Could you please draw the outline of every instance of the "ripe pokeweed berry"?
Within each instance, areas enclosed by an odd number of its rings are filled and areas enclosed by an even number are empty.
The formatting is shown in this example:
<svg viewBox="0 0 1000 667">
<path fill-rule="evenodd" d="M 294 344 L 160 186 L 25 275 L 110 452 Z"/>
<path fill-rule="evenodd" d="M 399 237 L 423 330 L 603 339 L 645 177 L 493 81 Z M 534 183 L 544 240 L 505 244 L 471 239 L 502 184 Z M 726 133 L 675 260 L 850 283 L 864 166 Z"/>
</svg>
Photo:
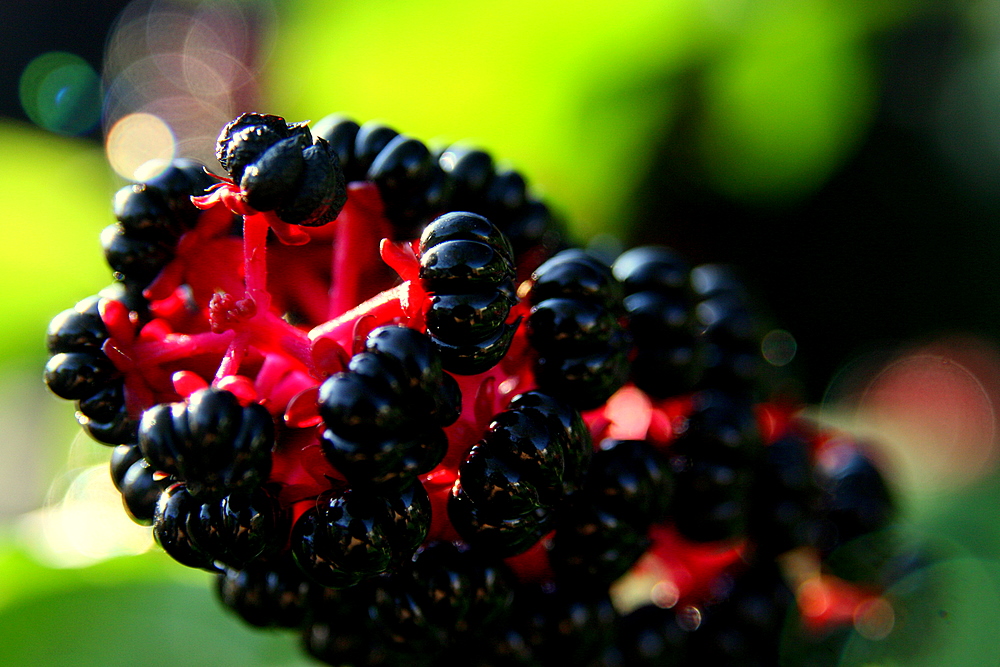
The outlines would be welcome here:
<svg viewBox="0 0 1000 667">
<path fill-rule="evenodd" d="M 355 137 L 354 148 L 354 154 L 356 174 L 356 178 L 351 180 L 361 180 L 365 178 L 379 154 L 400 134 L 395 130 L 379 122 L 369 121 L 360 126 Z"/>
<path fill-rule="evenodd" d="M 753 482 L 748 530 L 753 539 L 756 554 L 775 556 L 797 547 L 819 545 L 823 532 L 822 513 L 823 493 L 816 477 L 814 462 L 807 435 L 793 430 L 764 448 Z"/>
<path fill-rule="evenodd" d="M 45 381 L 51 391 L 61 398 L 73 400 L 91 397 L 111 382 L 117 375 L 116 369 L 105 357 L 83 352 L 59 353 L 51 357 L 45 369 Z"/>
<path fill-rule="evenodd" d="M 47 347 L 50 354 L 99 350 L 109 335 L 101 318 L 99 310 L 100 297 L 90 297 L 81 301 L 73 308 L 63 311 L 50 322 L 47 333 Z"/>
<path fill-rule="evenodd" d="M 347 182 L 359 180 L 360 175 L 355 165 L 355 143 L 359 128 L 358 123 L 340 114 L 333 114 L 318 121 L 312 129 L 314 136 L 325 140 L 337 156 Z"/>
<path fill-rule="evenodd" d="M 647 549 L 650 543 L 646 535 L 645 526 L 632 520 L 628 514 L 620 514 L 604 506 L 596 499 L 584 496 L 575 499 L 560 516 L 555 528 L 555 533 L 549 545 L 549 558 L 558 580 L 566 585 L 577 586 L 581 588 L 605 588 L 628 571 Z"/>
<path fill-rule="evenodd" d="M 420 240 L 420 282 L 431 297 L 427 320 L 428 332 L 441 353 L 444 367 L 449 371 L 465 375 L 481 373 L 495 365 L 510 347 L 519 322 L 505 323 L 515 299 L 513 254 L 508 241 L 487 219 L 473 213 L 453 212 L 437 218 L 425 228 Z"/>
<path fill-rule="evenodd" d="M 635 354 L 631 366 L 631 378 L 639 388 L 658 399 L 691 391 L 696 387 L 704 371 L 705 343 L 695 315 L 695 298 L 690 283 L 690 267 L 672 250 L 662 246 L 642 246 L 627 251 L 617 258 L 612 266 L 613 274 L 622 285 L 626 295 L 623 302 L 626 313 L 627 326 L 634 342 Z"/>
<path fill-rule="evenodd" d="M 462 145 L 454 145 L 445 150 L 439 158 L 440 165 L 452 180 L 454 189 L 452 202 L 457 210 L 476 210 L 480 205 L 494 176 L 494 166 L 492 157 L 485 151 Z"/>
<path fill-rule="evenodd" d="M 670 447 L 671 467 L 674 473 L 675 487 L 672 514 L 678 530 L 689 540 L 708 542 L 739 537 L 747 528 L 749 503 L 754 471 L 762 451 L 758 434 L 749 403 L 718 392 L 703 392 L 696 397 L 696 405 L 683 432 Z"/>
<path fill-rule="evenodd" d="M 400 513 L 393 511 L 385 499 L 373 493 L 358 489 L 350 489 L 342 495 L 318 499 L 314 506 L 299 518 L 292 531 L 291 550 L 297 564 L 318 585 L 334 588 L 347 588 L 387 571 L 393 563 L 394 554 L 407 551 L 405 541 L 412 542 L 413 532 L 425 532 L 429 521 L 428 512 L 407 512 L 402 522 L 408 526 L 414 522 L 405 520 L 407 516 L 425 520 L 418 524 L 416 530 L 398 531 Z M 412 495 L 413 503 L 427 498 L 418 494 Z"/>
<path fill-rule="evenodd" d="M 225 566 L 217 575 L 217 593 L 221 602 L 252 626 L 263 627 L 298 628 L 306 619 L 310 605 L 310 584 L 288 555 L 272 559 L 260 559 L 240 569 Z"/>
<path fill-rule="evenodd" d="M 589 438 L 572 426 L 576 419 L 571 408 L 533 395 L 512 400 L 511 407 L 494 418 L 480 442 L 474 446 L 459 468 L 459 479 L 449 500 L 448 512 L 460 535 L 471 543 L 485 543 L 507 555 L 522 551 L 551 529 L 558 510 L 567 494 L 581 484 L 578 452 L 589 445 Z"/>
<path fill-rule="evenodd" d="M 780 664 L 781 640 L 789 610 L 794 601 L 794 596 L 774 561 L 753 564 L 750 569 L 734 581 L 722 600 L 703 606 L 700 627 L 691 633 L 686 650 L 688 660 L 728 666 L 744 665 L 758 667 Z"/>
<path fill-rule="evenodd" d="M 618 320 L 621 309 L 621 289 L 608 267 L 591 255 L 578 250 L 566 250 L 546 261 L 533 273 L 529 300 L 534 304 L 527 322 L 529 340 L 538 353 L 535 370 L 540 388 L 567 396 L 577 408 L 586 409 L 600 406 L 627 380 L 630 339 Z"/>
<path fill-rule="evenodd" d="M 156 472 L 143 457 L 137 444 L 124 444 L 116 447 L 112 452 L 110 464 L 112 482 L 122 496 L 123 505 L 129 517 L 135 522 L 141 525 L 152 525 L 158 501 L 162 492 L 169 484 L 169 478 L 161 480 L 156 478 Z"/>
<path fill-rule="evenodd" d="M 323 450 L 327 458 L 355 484 L 407 484 L 414 476 L 428 472 L 440 462 L 447 450 L 447 440 L 441 428 L 458 418 L 457 406 L 461 398 L 454 381 L 443 373 L 438 352 L 428 337 L 415 330 L 404 327 L 382 327 L 369 334 L 364 352 L 352 358 L 348 368 L 329 377 L 319 388 L 319 410 L 326 428 L 322 435 Z"/>
<path fill-rule="evenodd" d="M 239 568 L 273 551 L 284 543 L 283 516 L 274 498 L 262 489 L 256 489 L 251 493 L 236 491 L 225 497 L 207 502 L 202 502 L 189 493 L 184 484 L 178 483 L 171 486 L 161 494 L 153 519 L 153 535 L 166 552 L 177 561 L 190 567 L 218 570 L 216 563 Z"/>
<path fill-rule="evenodd" d="M 428 193 L 433 187 L 442 188 L 444 175 L 426 145 L 414 138 L 403 135 L 397 135 L 391 139 L 376 156 L 369 169 L 366 178 L 377 186 L 385 207 L 385 214 L 396 227 L 400 238 L 412 238 L 414 230 L 419 232 L 419 227 L 426 222 L 426 217 L 439 198 L 446 196 L 444 192 Z"/>
<path fill-rule="evenodd" d="M 516 605 L 511 614 L 513 625 L 531 648 L 533 654 L 544 664 L 589 664 L 602 665 L 607 658 L 609 664 L 617 664 L 621 657 L 616 655 L 619 630 L 619 615 L 606 591 L 591 591 L 581 595 L 569 587 L 558 586 L 543 588 L 535 586 L 525 586 L 520 589 Z"/>
<path fill-rule="evenodd" d="M 242 407 L 235 395 L 228 391 L 209 388 L 193 393 L 186 402 L 156 405 L 143 414 L 139 429 L 139 444 L 146 459 L 155 468 L 175 476 L 186 483 L 186 491 L 195 497 L 218 497 L 232 490 L 252 490 L 267 479 L 271 468 L 271 452 L 274 445 L 274 425 L 271 415 L 257 403 Z"/>
<path fill-rule="evenodd" d="M 510 574 L 499 561 L 485 560 L 463 545 L 447 542 L 433 542 L 419 549 L 408 566 L 395 575 L 379 579 L 370 613 L 379 632 L 386 642 L 400 650 L 438 655 L 444 650 L 475 638 L 488 636 L 506 618 L 513 593 Z"/>
</svg>

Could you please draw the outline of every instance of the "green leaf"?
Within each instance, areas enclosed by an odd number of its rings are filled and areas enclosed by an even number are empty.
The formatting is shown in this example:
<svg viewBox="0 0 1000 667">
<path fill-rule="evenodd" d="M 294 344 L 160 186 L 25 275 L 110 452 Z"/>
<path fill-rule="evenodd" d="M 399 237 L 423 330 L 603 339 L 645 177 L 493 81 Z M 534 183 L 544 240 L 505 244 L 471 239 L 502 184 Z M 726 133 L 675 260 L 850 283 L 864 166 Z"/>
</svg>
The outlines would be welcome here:
<svg viewBox="0 0 1000 667">
<path fill-rule="evenodd" d="M 44 358 L 44 333 L 49 320 L 56 314 L 110 283 L 110 271 L 103 263 L 98 236 L 101 229 L 112 222 L 110 201 L 115 185 L 100 148 L 92 143 L 58 136 L 6 120 L 0 124 L 0 200 L 4 205 L 2 222 L 4 241 L 0 246 L 0 309 L 4 314 L 4 335 L 0 337 L 0 365 L 20 363 L 39 367 Z"/>
<path fill-rule="evenodd" d="M 85 569 L 55 569 L 43 567 L 20 552 L 9 549 L 0 555 L 0 664 L 67 667 L 114 666 L 174 667 L 178 665 L 222 667 L 292 667 L 313 664 L 301 654 L 295 632 L 255 630 L 216 602 L 209 575 L 181 567 L 160 553 L 111 560 Z"/>
</svg>

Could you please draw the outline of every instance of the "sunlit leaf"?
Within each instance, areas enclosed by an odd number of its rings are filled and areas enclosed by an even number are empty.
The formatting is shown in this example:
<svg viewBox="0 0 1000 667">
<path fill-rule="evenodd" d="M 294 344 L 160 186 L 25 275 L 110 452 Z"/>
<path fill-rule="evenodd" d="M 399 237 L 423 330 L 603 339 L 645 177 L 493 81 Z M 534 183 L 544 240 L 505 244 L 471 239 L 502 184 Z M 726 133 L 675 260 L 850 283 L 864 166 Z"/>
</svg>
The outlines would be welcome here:
<svg viewBox="0 0 1000 667">
<path fill-rule="evenodd" d="M 3 203 L 3 216 L 0 222 L 5 240 L 0 246 L 0 309 L 4 314 L 4 333 L 0 337 L 0 365 L 21 362 L 37 366 L 44 357 L 44 331 L 52 316 L 110 283 L 110 271 L 103 262 L 98 237 L 100 230 L 112 221 L 110 199 L 115 187 L 98 145 L 58 136 L 11 122 L 0 122 L 0 199 Z"/>
</svg>

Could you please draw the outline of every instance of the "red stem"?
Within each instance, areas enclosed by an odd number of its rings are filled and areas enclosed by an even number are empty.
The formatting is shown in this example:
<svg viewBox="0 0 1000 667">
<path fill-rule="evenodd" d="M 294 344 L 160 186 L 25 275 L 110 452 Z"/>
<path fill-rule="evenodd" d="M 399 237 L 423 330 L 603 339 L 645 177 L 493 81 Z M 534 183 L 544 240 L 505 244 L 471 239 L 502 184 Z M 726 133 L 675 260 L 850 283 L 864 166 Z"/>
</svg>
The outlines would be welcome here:
<svg viewBox="0 0 1000 667">
<path fill-rule="evenodd" d="M 334 246 L 328 317 L 333 320 L 355 307 L 381 286 L 371 284 L 372 268 L 383 265 L 379 250 L 381 240 L 390 235 L 390 227 L 383 214 L 383 207 L 379 193 L 373 184 L 357 182 L 349 184 L 349 199 L 335 222 Z"/>
</svg>

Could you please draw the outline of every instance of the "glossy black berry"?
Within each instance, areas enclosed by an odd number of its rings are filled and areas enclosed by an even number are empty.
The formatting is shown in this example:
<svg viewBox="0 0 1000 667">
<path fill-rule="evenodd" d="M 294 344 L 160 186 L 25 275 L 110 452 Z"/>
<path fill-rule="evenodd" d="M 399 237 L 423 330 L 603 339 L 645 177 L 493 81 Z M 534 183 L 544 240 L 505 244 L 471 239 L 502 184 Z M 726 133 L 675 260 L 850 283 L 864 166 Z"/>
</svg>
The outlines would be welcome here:
<svg viewBox="0 0 1000 667">
<path fill-rule="evenodd" d="M 354 163 L 357 170 L 356 176 L 350 180 L 362 180 L 368 172 L 377 157 L 399 133 L 393 129 L 375 121 L 370 121 L 361 125 L 355 137 L 354 152 Z"/>
<path fill-rule="evenodd" d="M 430 471 L 443 457 L 447 448 L 447 440 L 441 428 L 458 419 L 461 398 L 456 382 L 442 371 L 438 351 L 427 336 L 410 328 L 389 326 L 372 330 L 366 341 L 366 350 L 353 357 L 347 370 L 334 374 L 320 386 L 318 407 L 326 426 L 320 440 L 326 457 L 356 485 L 405 484 L 416 475 Z"/>
<path fill-rule="evenodd" d="M 438 337 L 448 340 L 483 339 L 503 325 L 509 313 L 513 300 L 512 295 L 504 290 L 497 289 L 492 291 L 478 292 L 466 294 L 436 294 L 431 297 L 427 318 L 428 329 L 434 332 Z"/>
<path fill-rule="evenodd" d="M 755 565 L 737 577 L 723 599 L 717 603 L 703 606 L 700 627 L 691 634 L 688 648 L 688 660 L 730 667 L 762 667 L 780 664 L 781 637 L 786 624 L 786 617 L 794 603 L 794 595 L 785 583 L 777 564 L 772 561 L 766 561 Z"/>
<path fill-rule="evenodd" d="M 129 517 L 139 525 L 152 525 L 158 501 L 164 485 L 156 479 L 155 472 L 143 458 L 137 445 L 119 445 L 113 450 L 110 463 L 111 477 L 115 487 L 122 495 L 123 504 Z"/>
<path fill-rule="evenodd" d="M 345 371 L 333 375 L 322 384 L 319 397 L 320 412 L 328 426 L 335 434 L 348 439 L 374 439 L 385 438 L 398 431 L 407 418 L 407 411 L 397 395 L 381 388 L 367 377 L 356 372 Z"/>
<path fill-rule="evenodd" d="M 703 264 L 692 268 L 690 275 L 690 280 L 693 291 L 702 299 L 707 299 L 717 296 L 725 295 L 745 303 L 749 296 L 747 288 L 744 282 L 733 267 L 723 264 Z"/>
<path fill-rule="evenodd" d="M 571 298 L 552 298 L 543 301 L 534 308 L 528 322 L 529 337 L 534 347 L 544 356 L 555 353 L 563 357 L 571 357 L 585 354 L 609 345 L 614 337 L 621 334 L 617 319 L 608 309 L 593 301 Z"/>
<path fill-rule="evenodd" d="M 629 514 L 621 514 L 602 506 L 599 500 L 584 496 L 579 498 L 562 512 L 555 527 L 556 532 L 549 546 L 549 559 L 558 579 L 570 585 L 593 589 L 605 587 L 626 573 L 646 550 L 649 544 L 646 534 L 646 522 L 636 519 Z"/>
<path fill-rule="evenodd" d="M 286 519 L 275 498 L 261 487 L 249 492 L 236 491 L 217 501 L 202 504 L 197 512 L 189 520 L 190 535 L 196 546 L 214 560 L 232 567 L 242 568 L 259 557 L 273 552 L 284 545 L 287 534 Z"/>
<path fill-rule="evenodd" d="M 397 492 L 384 495 L 388 507 L 390 520 L 388 532 L 391 546 L 396 562 L 403 562 L 409 559 L 416 550 L 424 541 L 430 528 L 431 512 L 430 500 L 422 483 L 416 480 Z"/>
<path fill-rule="evenodd" d="M 475 210 L 480 207 L 494 173 L 494 167 L 492 157 L 484 151 L 466 146 L 454 145 L 443 152 L 438 161 L 444 171 L 448 174 L 454 185 L 452 196 L 453 205 L 459 210 Z"/>
<path fill-rule="evenodd" d="M 101 235 L 101 241 L 107 263 L 115 273 L 116 279 L 124 281 L 133 281 L 146 285 L 152 281 L 173 257 L 173 250 L 171 246 L 160 241 L 130 236 L 121 224 L 117 223 L 105 228 Z"/>
<path fill-rule="evenodd" d="M 533 307 L 527 323 L 529 340 L 538 354 L 535 366 L 536 379 L 542 389 L 564 397 L 579 409 L 591 409 L 604 403 L 628 379 L 630 338 L 618 320 L 621 309 L 621 289 L 608 267 L 595 257 L 579 250 L 567 250 L 559 253 L 544 263 L 534 272 L 528 297 Z"/>
<path fill-rule="evenodd" d="M 506 222 L 524 207 L 527 199 L 527 184 L 523 176 L 515 170 L 507 169 L 495 173 L 485 193 L 486 215 L 492 219 Z"/>
<path fill-rule="evenodd" d="M 462 480 L 462 488 L 471 502 L 481 508 L 480 513 L 486 518 L 501 520 L 507 517 L 516 517 L 530 512 L 543 505 L 537 486 L 528 474 L 522 473 L 518 468 L 501 458 L 505 452 L 499 447 L 491 447 L 483 442 L 473 447 L 460 469 Z"/>
<path fill-rule="evenodd" d="M 432 292 L 446 291 L 474 291 L 478 289 L 489 289 L 513 280 L 514 276 L 513 268 L 509 259 L 482 242 L 462 240 L 442 242 L 421 251 L 421 262 L 420 277 Z"/>
<path fill-rule="evenodd" d="M 697 384 L 703 371 L 705 352 L 692 305 L 682 294 L 668 294 L 647 290 L 631 294 L 624 299 L 629 332 L 634 342 L 635 356 L 631 365 L 631 377 L 639 388 L 658 399 L 691 391 Z"/>
<path fill-rule="evenodd" d="M 512 625 L 524 638 L 542 664 L 561 664 L 597 666 L 617 664 L 612 657 L 610 664 L 603 661 L 604 654 L 613 652 L 618 639 L 620 618 L 605 590 L 582 591 L 574 586 L 557 586 L 541 587 L 523 586 L 518 589 L 514 608 L 511 613 Z"/>
<path fill-rule="evenodd" d="M 582 484 L 581 473 L 582 450 L 589 447 L 589 436 L 581 432 L 579 415 L 569 407 L 537 391 L 514 398 L 509 409 L 498 414 L 490 424 L 481 442 L 474 447 L 459 468 L 459 479 L 449 500 L 449 516 L 462 537 L 475 545 L 484 544 L 507 555 L 522 551 L 538 540 L 550 527 L 565 497 Z"/>
<path fill-rule="evenodd" d="M 642 292 L 651 292 L 662 295 L 679 295 L 690 291 L 689 277 L 690 267 L 675 251 L 663 246 L 641 246 L 626 251 L 619 256 L 612 265 L 613 275 L 622 285 L 626 295 Z"/>
<path fill-rule="evenodd" d="M 174 158 L 151 177 L 141 179 L 145 188 L 155 190 L 166 204 L 169 209 L 174 212 L 182 226 L 193 225 L 201 210 L 194 206 L 190 197 L 202 194 L 218 181 L 208 173 L 205 165 L 195 160 L 183 158 Z M 121 223 L 126 224 L 124 220 L 118 218 Z"/>
<path fill-rule="evenodd" d="M 749 531 L 754 543 L 756 552 L 762 556 L 780 554 L 797 547 L 818 544 L 822 532 L 821 513 L 822 495 L 813 463 L 810 441 L 802 434 L 792 431 L 764 447 L 755 477 L 751 499 Z"/>
<path fill-rule="evenodd" d="M 93 354 L 85 352 L 59 353 L 50 358 L 45 368 L 44 379 L 50 390 L 61 398 L 72 400 L 91 397 L 117 377 L 118 371 L 110 361 L 102 354 Z"/>
<path fill-rule="evenodd" d="M 183 484 L 174 484 L 161 494 L 154 514 L 153 534 L 158 544 L 176 561 L 189 567 L 214 570 L 214 565 L 211 558 L 196 546 L 189 525 L 189 520 L 193 514 L 197 513 L 201 505 L 187 490 Z"/>
<path fill-rule="evenodd" d="M 586 482 L 586 493 L 597 505 L 619 516 L 627 517 L 639 527 L 668 519 L 673 489 L 673 483 L 668 459 L 648 442 L 637 440 L 605 440 L 594 454 Z"/>
<path fill-rule="evenodd" d="M 577 491 L 584 482 L 587 469 L 592 459 L 593 449 L 590 434 L 579 412 L 568 403 L 554 396 L 538 391 L 531 391 L 516 396 L 509 405 L 510 410 L 529 415 L 536 414 L 547 422 L 546 430 L 550 438 L 559 442 L 564 455 L 563 468 L 563 490 L 565 496 Z"/>
<path fill-rule="evenodd" d="M 501 325 L 492 335 L 483 340 L 471 343 L 454 344 L 432 335 L 432 339 L 440 351 L 447 370 L 459 375 L 473 375 L 485 372 L 500 362 L 509 348 L 521 320 L 519 318 L 515 322 Z"/>
<path fill-rule="evenodd" d="M 567 358 L 554 353 L 538 358 L 535 369 L 540 388 L 558 395 L 569 401 L 580 410 L 592 409 L 601 405 L 627 381 L 629 372 L 627 338 L 619 333 L 608 345 L 588 354 Z"/>
<path fill-rule="evenodd" d="M 363 613 L 373 605 L 375 589 L 374 585 L 363 583 L 347 589 L 321 588 L 312 596 L 311 613 L 303 632 L 304 649 L 314 658 L 324 663 L 338 667 L 350 665 L 390 666 L 406 664 L 421 667 L 428 662 L 421 658 L 421 654 L 404 650 L 400 651 L 382 637 L 368 613 Z"/>
<path fill-rule="evenodd" d="M 509 580 L 510 575 L 499 562 L 484 559 L 468 548 L 448 542 L 434 542 L 420 549 L 414 556 L 412 564 L 396 575 L 379 582 L 371 612 L 380 634 L 393 645 L 410 650 L 438 651 L 474 637 L 488 635 L 508 613 L 513 594 Z"/>
<path fill-rule="evenodd" d="M 146 182 L 127 186 L 118 191 L 113 200 L 114 213 L 125 234 L 134 238 L 161 239 L 176 238 L 195 222 L 195 216 L 186 211 L 179 217 L 177 209 L 171 207 L 164 193 Z"/>
<path fill-rule="evenodd" d="M 506 355 L 518 323 L 507 324 L 506 319 L 515 301 L 513 282 L 515 275 L 511 248 L 506 238 L 484 217 L 468 212 L 452 212 L 437 218 L 424 229 L 420 242 L 420 284 L 431 296 L 427 319 L 428 332 L 441 352 L 445 369 L 460 374 L 477 374 L 487 370 Z"/>
<path fill-rule="evenodd" d="M 513 261 L 513 253 L 507 237 L 485 217 L 477 214 L 460 211 L 442 215 L 424 229 L 420 238 L 420 250 L 421 254 L 434 247 L 447 241 L 474 241 L 487 245 L 508 261 Z"/>
<path fill-rule="evenodd" d="M 226 567 L 217 574 L 217 593 L 221 602 L 248 623 L 257 627 L 277 627 L 292 628 L 299 627 L 306 619 L 309 608 L 310 586 L 303 574 L 287 556 L 273 559 L 261 559 L 241 569 Z"/>
<path fill-rule="evenodd" d="M 99 351 L 108 334 L 99 312 L 100 297 L 94 296 L 81 301 L 75 306 L 60 313 L 50 322 L 47 333 L 47 347 L 50 354 L 54 355 L 59 353 L 93 351 Z"/>
<path fill-rule="evenodd" d="M 131 416 L 125 403 L 124 388 L 121 380 L 116 380 L 86 399 L 82 399 L 77 402 L 77 419 L 91 437 L 104 444 L 116 445 L 124 443 L 135 442 L 138 438 L 139 421 Z"/>
<path fill-rule="evenodd" d="M 330 147 L 337 156 L 338 160 L 348 182 L 356 180 L 364 176 L 364 172 L 359 174 L 355 162 L 355 142 L 359 129 L 359 125 L 351 119 L 339 114 L 333 114 L 323 118 L 313 126 L 313 135 L 326 140 Z"/>
<path fill-rule="evenodd" d="M 442 362 L 435 348 L 424 334 L 408 327 L 386 326 L 373 330 L 366 339 L 365 349 L 376 356 L 385 363 L 387 367 L 394 369 L 394 380 L 398 382 L 402 392 L 413 392 L 412 398 L 437 392 L 444 377 Z M 448 425 L 452 421 L 442 421 L 440 425 Z"/>
<path fill-rule="evenodd" d="M 270 413 L 259 404 L 253 403 L 243 407 L 231 392 L 208 387 L 193 393 L 186 402 L 157 405 L 143 414 L 139 429 L 139 443 L 145 457 L 156 469 L 172 474 L 186 483 L 188 492 L 200 498 L 220 497 L 235 489 L 251 490 L 267 479 L 271 468 L 271 451 L 274 444 L 274 426 Z"/>
<path fill-rule="evenodd" d="M 591 254 L 579 249 L 568 249 L 557 254 L 538 267 L 532 276 L 533 282 L 529 297 L 532 304 L 537 304 L 547 299 L 562 297 L 587 299 L 612 308 L 619 307 L 622 297 L 622 288 L 615 279 L 609 267 Z"/>
<path fill-rule="evenodd" d="M 298 566 L 310 579 L 323 586 L 335 588 L 347 588 L 386 571 L 394 561 L 391 538 L 393 520 L 385 500 L 372 494 L 352 489 L 341 495 L 321 498 L 297 520 L 292 532 L 291 545 L 292 553 Z"/>
<path fill-rule="evenodd" d="M 707 355 L 704 323 L 698 320 L 695 309 L 695 297 L 690 286 L 688 265 L 673 251 L 663 246 L 643 246 L 626 251 L 616 259 L 612 268 L 614 276 L 620 281 L 627 295 L 624 301 L 628 329 L 634 343 L 635 351 L 631 366 L 631 378 L 639 388 L 655 398 L 664 398 L 688 392 L 696 388 L 704 373 Z"/>
<path fill-rule="evenodd" d="M 417 139 L 403 135 L 397 135 L 377 155 L 368 171 L 366 178 L 376 184 L 382 199 L 388 219 L 401 228 L 406 229 L 421 221 L 428 208 L 426 192 L 439 168 L 427 147 Z"/>
<path fill-rule="evenodd" d="M 697 541 L 712 541 L 732 538 L 743 534 L 747 527 L 750 494 L 762 449 L 749 403 L 717 392 L 703 392 L 696 397 L 694 410 L 688 420 L 686 428 L 672 444 L 669 453 L 675 481 L 675 492 L 672 514 L 677 528 L 686 538 Z"/>
<path fill-rule="evenodd" d="M 822 502 L 825 527 L 826 551 L 866 535 L 885 529 L 895 520 L 897 511 L 894 497 L 889 486 L 878 467 L 861 450 L 847 450 L 838 457 L 829 457 L 833 462 L 820 468 L 821 487 L 824 495 Z"/>
<path fill-rule="evenodd" d="M 101 423 L 109 422 L 126 413 L 123 383 L 119 380 L 109 383 L 92 395 L 77 402 L 77 410 L 90 421 Z"/>
<path fill-rule="evenodd" d="M 487 508 L 481 508 L 471 500 L 460 486 L 456 486 L 449 498 L 448 513 L 451 522 L 460 535 L 477 549 L 503 557 L 518 554 L 528 549 L 554 527 L 554 511 L 542 506 L 523 514 L 510 517 L 499 517 L 491 516 Z"/>
<path fill-rule="evenodd" d="M 191 495 L 183 484 L 175 484 L 162 493 L 154 518 L 153 533 L 161 547 L 175 560 L 191 567 L 215 569 L 215 562 L 238 568 L 283 545 L 286 533 L 282 513 L 274 499 L 261 488 L 249 493 L 235 492 L 226 497 L 203 503 Z"/>
</svg>

